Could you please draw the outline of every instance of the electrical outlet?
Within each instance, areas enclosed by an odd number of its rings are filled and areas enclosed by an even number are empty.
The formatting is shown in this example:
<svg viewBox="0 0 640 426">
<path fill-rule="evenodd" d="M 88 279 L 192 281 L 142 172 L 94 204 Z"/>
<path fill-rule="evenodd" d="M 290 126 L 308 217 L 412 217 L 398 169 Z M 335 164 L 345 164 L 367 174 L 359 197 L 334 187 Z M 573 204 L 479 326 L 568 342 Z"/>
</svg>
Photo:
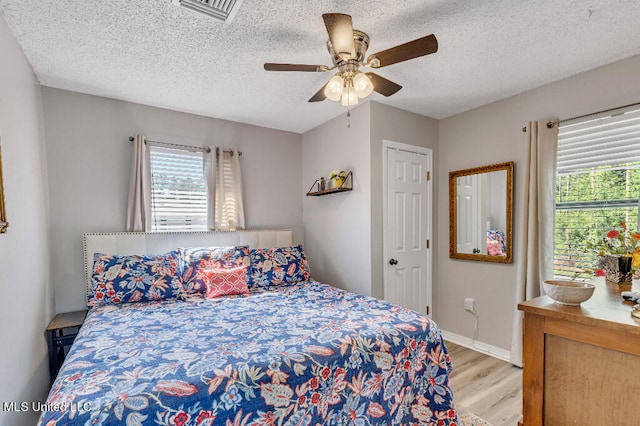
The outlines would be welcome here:
<svg viewBox="0 0 640 426">
<path fill-rule="evenodd" d="M 474 313 L 475 313 L 475 299 L 471 298 L 465 298 L 464 301 L 464 309 L 469 312 Z"/>
</svg>

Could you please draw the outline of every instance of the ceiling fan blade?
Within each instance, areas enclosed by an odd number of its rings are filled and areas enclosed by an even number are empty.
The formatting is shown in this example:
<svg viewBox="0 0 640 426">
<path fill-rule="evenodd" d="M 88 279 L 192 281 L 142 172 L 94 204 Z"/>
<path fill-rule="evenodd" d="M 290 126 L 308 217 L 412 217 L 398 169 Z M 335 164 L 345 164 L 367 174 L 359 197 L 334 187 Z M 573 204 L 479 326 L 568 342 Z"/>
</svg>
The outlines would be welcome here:
<svg viewBox="0 0 640 426">
<path fill-rule="evenodd" d="M 334 52 L 344 60 L 348 60 L 355 57 L 355 48 L 352 21 L 352 17 L 349 15 L 337 13 L 331 13 L 322 15 Z"/>
<path fill-rule="evenodd" d="M 373 68 L 379 68 L 419 57 L 437 52 L 438 48 L 438 43 L 435 36 L 433 34 L 408 42 L 374 54 L 370 55 L 366 62 Z"/>
<path fill-rule="evenodd" d="M 314 72 L 324 72 L 329 70 L 328 66 L 322 65 L 315 65 L 293 64 L 267 63 L 264 64 L 264 69 L 268 71 L 291 71 Z"/>
<path fill-rule="evenodd" d="M 322 86 L 322 88 L 311 97 L 308 101 L 309 102 L 318 102 L 322 101 L 327 98 L 324 92 L 326 87 L 329 83 L 328 81 L 326 84 Z"/>
<path fill-rule="evenodd" d="M 375 91 L 387 97 L 392 95 L 399 91 L 403 87 L 395 83 L 372 72 L 367 72 L 369 73 L 364 73 L 368 76 L 372 83 Z"/>
</svg>

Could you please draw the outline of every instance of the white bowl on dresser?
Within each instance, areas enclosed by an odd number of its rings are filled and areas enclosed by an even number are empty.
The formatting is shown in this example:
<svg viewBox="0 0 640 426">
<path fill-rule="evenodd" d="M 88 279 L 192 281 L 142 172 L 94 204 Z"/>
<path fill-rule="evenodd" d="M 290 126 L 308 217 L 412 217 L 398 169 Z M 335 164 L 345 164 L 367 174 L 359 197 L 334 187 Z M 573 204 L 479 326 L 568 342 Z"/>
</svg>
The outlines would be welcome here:
<svg viewBox="0 0 640 426">
<path fill-rule="evenodd" d="M 543 283 L 543 287 L 546 294 L 556 303 L 564 305 L 577 306 L 590 298 L 593 294 L 595 287 L 593 284 L 584 282 L 565 280 L 545 280 Z"/>
</svg>

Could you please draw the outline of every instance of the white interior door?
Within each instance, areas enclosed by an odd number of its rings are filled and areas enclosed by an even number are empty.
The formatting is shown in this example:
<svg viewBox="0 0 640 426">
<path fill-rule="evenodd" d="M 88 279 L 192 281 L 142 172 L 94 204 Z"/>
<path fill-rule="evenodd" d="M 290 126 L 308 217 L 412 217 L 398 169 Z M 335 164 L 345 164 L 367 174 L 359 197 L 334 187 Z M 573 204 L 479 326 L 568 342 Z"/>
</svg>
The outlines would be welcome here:
<svg viewBox="0 0 640 426">
<path fill-rule="evenodd" d="M 456 182 L 456 196 L 457 216 L 456 220 L 457 224 L 457 253 L 480 253 L 480 242 L 479 237 L 480 233 L 479 202 L 480 197 L 479 193 L 478 174 L 457 177 Z"/>
<path fill-rule="evenodd" d="M 386 178 L 386 207 L 384 236 L 385 246 L 385 278 L 384 291 L 386 300 L 414 310 L 423 314 L 431 315 L 431 245 L 429 240 L 431 233 L 431 220 L 432 202 L 430 174 L 431 160 L 431 150 L 402 144 L 385 142 Z"/>
</svg>

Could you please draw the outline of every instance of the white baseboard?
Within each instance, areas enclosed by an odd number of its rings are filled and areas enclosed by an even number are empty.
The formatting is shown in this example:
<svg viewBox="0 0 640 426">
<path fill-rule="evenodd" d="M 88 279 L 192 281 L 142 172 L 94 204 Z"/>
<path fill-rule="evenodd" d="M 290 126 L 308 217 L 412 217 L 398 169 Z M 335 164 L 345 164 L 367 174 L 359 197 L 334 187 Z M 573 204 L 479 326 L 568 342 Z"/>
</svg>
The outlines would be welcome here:
<svg viewBox="0 0 640 426">
<path fill-rule="evenodd" d="M 444 339 L 467 348 L 502 360 L 510 363 L 510 351 L 490 345 L 478 341 L 474 342 L 473 339 L 460 335 L 442 330 L 440 331 Z"/>
</svg>

